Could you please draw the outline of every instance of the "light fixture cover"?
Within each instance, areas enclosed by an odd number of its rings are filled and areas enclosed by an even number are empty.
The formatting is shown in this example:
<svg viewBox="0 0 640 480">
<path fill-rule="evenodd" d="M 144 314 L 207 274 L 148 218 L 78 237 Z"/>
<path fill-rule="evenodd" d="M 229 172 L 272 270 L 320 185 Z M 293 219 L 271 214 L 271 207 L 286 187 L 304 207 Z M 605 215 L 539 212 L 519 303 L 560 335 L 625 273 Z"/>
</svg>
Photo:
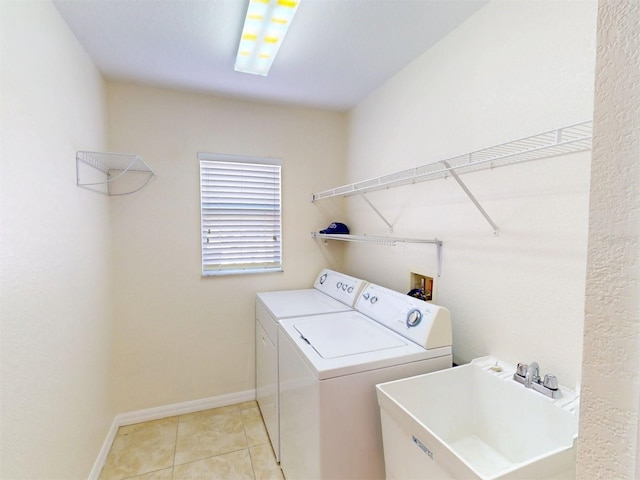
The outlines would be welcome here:
<svg viewBox="0 0 640 480">
<path fill-rule="evenodd" d="M 300 0 L 250 0 L 238 49 L 234 70 L 241 72 L 265 76 L 267 75 L 298 7 Z"/>
</svg>

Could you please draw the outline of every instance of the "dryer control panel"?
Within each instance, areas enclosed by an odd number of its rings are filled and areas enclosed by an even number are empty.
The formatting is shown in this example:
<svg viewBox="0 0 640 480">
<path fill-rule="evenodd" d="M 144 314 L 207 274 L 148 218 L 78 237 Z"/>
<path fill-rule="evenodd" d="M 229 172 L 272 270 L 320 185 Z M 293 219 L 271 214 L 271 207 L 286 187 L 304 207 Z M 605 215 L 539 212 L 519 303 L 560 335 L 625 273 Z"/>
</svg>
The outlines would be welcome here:
<svg viewBox="0 0 640 480">
<path fill-rule="evenodd" d="M 452 335 L 450 313 L 445 307 L 440 306 L 417 299 L 375 284 L 367 284 L 359 296 L 356 305 L 356 310 L 398 333 L 408 339 L 428 349 L 452 345 Z"/>
<path fill-rule="evenodd" d="M 328 269 L 324 269 L 319 274 L 314 284 L 314 288 L 331 297 L 351 307 L 353 307 L 358 299 L 360 294 L 367 282 L 361 279 L 353 277 Z"/>
</svg>

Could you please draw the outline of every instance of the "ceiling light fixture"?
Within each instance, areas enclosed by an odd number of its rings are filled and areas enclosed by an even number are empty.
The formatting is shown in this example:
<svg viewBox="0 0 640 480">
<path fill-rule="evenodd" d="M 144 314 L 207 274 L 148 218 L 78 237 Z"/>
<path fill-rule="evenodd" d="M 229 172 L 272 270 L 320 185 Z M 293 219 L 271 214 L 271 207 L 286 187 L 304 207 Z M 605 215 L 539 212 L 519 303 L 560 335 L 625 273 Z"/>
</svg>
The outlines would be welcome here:
<svg viewBox="0 0 640 480">
<path fill-rule="evenodd" d="M 267 75 L 298 7 L 300 0 L 250 0 L 240 41 L 235 64 L 235 71 L 265 76 Z"/>
</svg>

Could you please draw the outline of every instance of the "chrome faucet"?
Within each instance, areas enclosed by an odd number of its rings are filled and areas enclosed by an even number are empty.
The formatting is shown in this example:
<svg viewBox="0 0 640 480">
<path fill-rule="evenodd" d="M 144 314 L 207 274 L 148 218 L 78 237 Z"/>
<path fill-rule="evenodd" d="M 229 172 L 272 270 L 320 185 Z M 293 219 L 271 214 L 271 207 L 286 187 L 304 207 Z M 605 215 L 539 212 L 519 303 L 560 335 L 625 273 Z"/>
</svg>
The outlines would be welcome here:
<svg viewBox="0 0 640 480">
<path fill-rule="evenodd" d="M 533 362 L 528 365 L 526 372 L 524 384 L 525 388 L 532 388 L 533 383 L 537 384 L 540 380 L 539 371 L 539 366 L 537 362 Z"/>
<path fill-rule="evenodd" d="M 528 365 L 520 362 L 517 367 L 517 371 L 513 374 L 513 379 L 519 383 L 523 384 L 526 388 L 530 388 L 551 398 L 556 399 L 562 396 L 560 389 L 558 387 L 557 378 L 553 375 L 545 375 L 542 381 L 539 372 L 539 366 L 537 362 L 533 362 Z"/>
</svg>

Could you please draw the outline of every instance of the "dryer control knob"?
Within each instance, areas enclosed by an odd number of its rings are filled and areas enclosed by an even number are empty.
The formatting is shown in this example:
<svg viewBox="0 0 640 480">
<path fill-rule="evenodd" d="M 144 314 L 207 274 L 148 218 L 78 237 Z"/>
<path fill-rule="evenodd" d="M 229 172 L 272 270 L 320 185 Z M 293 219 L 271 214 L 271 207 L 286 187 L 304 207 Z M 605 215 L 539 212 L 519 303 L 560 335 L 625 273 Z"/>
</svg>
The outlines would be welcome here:
<svg viewBox="0 0 640 480">
<path fill-rule="evenodd" d="M 415 309 L 414 309 L 407 314 L 406 323 L 407 327 L 412 328 L 410 327 L 414 327 L 418 325 L 422 319 L 422 314 L 419 310 Z"/>
</svg>

